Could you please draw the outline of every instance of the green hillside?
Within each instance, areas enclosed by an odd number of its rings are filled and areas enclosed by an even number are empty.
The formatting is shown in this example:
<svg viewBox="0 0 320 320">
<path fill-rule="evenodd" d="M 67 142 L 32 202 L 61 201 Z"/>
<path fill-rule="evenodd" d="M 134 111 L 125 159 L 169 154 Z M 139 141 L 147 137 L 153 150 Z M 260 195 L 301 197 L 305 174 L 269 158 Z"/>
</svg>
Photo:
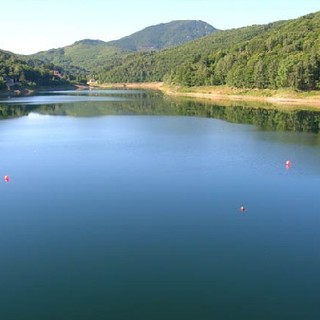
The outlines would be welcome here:
<svg viewBox="0 0 320 320">
<path fill-rule="evenodd" d="M 72 45 L 56 49 L 52 49 L 48 51 L 43 51 L 27 57 L 29 58 L 38 59 L 47 63 L 53 63 L 62 67 L 70 74 L 74 76 L 81 74 L 87 75 L 98 67 L 99 65 L 107 63 L 113 60 L 117 55 L 126 53 L 126 51 L 109 45 L 105 42 L 97 40 L 84 39 L 86 40 L 77 41 Z"/>
<path fill-rule="evenodd" d="M 260 88 L 281 88 L 285 87 L 303 90 L 320 89 L 320 11 L 294 20 L 276 22 L 266 25 L 254 26 L 217 32 L 210 35 L 175 48 L 156 52 L 135 54 L 126 57 L 122 60 L 107 66 L 100 73 L 100 82 L 128 82 L 165 81 L 173 84 L 189 86 L 216 85 L 227 85 L 235 87 Z"/>
<path fill-rule="evenodd" d="M 37 60 L 29 60 L 28 62 L 19 58 L 18 56 L 10 52 L 0 50 L 0 89 L 6 88 L 6 82 L 17 83 L 16 85 L 17 87 L 26 85 L 27 86 L 36 86 L 48 85 L 52 86 L 66 84 L 65 80 L 59 77 L 54 76 L 54 70 L 62 72 L 62 69 L 58 70 L 53 64 L 47 64 L 41 61 Z"/>
<path fill-rule="evenodd" d="M 157 52 L 144 52 L 128 55 L 111 63 L 106 65 L 100 70 L 99 77 L 100 82 L 143 82 L 162 81 L 168 78 L 177 67 L 191 63 L 202 57 L 207 57 L 213 52 L 231 47 L 236 43 L 247 41 L 262 33 L 272 25 L 267 26 L 257 26 L 247 27 L 225 31 L 219 31 L 205 37 L 192 41 L 171 49 L 164 50 Z"/>
<path fill-rule="evenodd" d="M 135 51 L 147 51 L 160 50 L 177 46 L 184 43 L 207 35 L 217 31 L 214 27 L 202 21 L 179 20 L 166 23 L 164 23 L 148 27 L 131 35 L 118 40 L 109 42 L 110 45 L 126 50 Z"/>
<path fill-rule="evenodd" d="M 165 24 L 161 24 L 146 28 L 141 31 L 137 32 L 130 36 L 114 41 L 106 42 L 99 40 L 93 40 L 87 39 L 75 42 L 74 44 L 61 48 L 40 52 L 24 58 L 38 59 L 47 63 L 53 63 L 61 67 L 69 73 L 73 78 L 77 78 L 81 75 L 95 74 L 100 67 L 106 65 L 106 66 L 115 64 L 121 59 L 130 53 L 143 50 L 149 51 L 152 50 L 158 50 L 169 47 L 176 46 L 180 44 L 203 36 L 215 31 L 213 27 L 206 23 L 201 21 L 185 20 L 187 21 L 174 21 Z"/>
</svg>

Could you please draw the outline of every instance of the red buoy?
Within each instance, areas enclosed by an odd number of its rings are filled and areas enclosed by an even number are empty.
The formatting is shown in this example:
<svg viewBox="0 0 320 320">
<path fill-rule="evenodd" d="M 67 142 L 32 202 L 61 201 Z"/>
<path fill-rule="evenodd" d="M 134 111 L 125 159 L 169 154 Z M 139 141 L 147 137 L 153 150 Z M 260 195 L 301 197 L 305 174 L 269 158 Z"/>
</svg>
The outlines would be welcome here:
<svg viewBox="0 0 320 320">
<path fill-rule="evenodd" d="M 285 165 L 286 169 L 287 169 L 291 168 L 292 164 L 290 160 L 287 160 L 285 163 Z"/>
<path fill-rule="evenodd" d="M 4 177 L 4 181 L 7 182 L 9 182 L 10 179 L 8 175 L 5 175 Z"/>
</svg>

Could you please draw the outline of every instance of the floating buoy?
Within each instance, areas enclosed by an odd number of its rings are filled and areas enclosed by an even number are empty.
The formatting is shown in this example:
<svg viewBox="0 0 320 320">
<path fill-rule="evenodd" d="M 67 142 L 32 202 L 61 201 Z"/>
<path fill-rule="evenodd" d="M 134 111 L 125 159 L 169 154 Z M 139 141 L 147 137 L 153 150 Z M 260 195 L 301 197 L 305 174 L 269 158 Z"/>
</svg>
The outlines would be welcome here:
<svg viewBox="0 0 320 320">
<path fill-rule="evenodd" d="M 7 182 L 9 182 L 10 179 L 8 175 L 5 175 L 4 177 L 4 181 Z"/>
<path fill-rule="evenodd" d="M 240 206 L 239 210 L 240 208 L 240 212 L 245 212 L 246 210 L 247 209 L 243 206 Z"/>
<path fill-rule="evenodd" d="M 290 160 L 287 160 L 285 163 L 285 165 L 286 169 L 287 169 L 291 168 L 292 164 Z"/>
</svg>

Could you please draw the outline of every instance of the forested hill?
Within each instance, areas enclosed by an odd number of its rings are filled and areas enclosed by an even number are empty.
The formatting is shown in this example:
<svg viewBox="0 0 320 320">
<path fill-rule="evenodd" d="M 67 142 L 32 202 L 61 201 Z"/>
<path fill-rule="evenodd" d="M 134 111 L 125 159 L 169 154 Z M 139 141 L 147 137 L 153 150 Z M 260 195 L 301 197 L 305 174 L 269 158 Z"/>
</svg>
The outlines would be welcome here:
<svg viewBox="0 0 320 320">
<path fill-rule="evenodd" d="M 288 87 L 301 90 L 320 89 L 320 11 L 293 20 L 277 22 L 266 25 L 260 25 L 225 31 L 220 31 L 178 47 L 158 52 L 139 53 L 127 56 L 120 60 L 116 60 L 102 69 L 99 76 L 101 82 L 127 82 L 166 81 L 172 84 L 191 86 L 212 85 L 221 85 L 225 84 L 236 87 L 259 88 L 277 88 Z"/>
<path fill-rule="evenodd" d="M 60 66 L 70 74 L 74 76 L 77 70 L 82 70 L 84 74 L 94 73 L 97 67 L 109 62 L 116 58 L 119 55 L 128 53 L 127 52 L 119 48 L 107 45 L 106 42 L 98 40 L 85 39 L 76 42 L 73 44 L 62 48 L 47 50 L 49 51 L 42 51 L 27 57 L 33 59 L 38 59 L 47 63 L 53 63 L 56 65 Z"/>
<path fill-rule="evenodd" d="M 167 23 L 160 24 L 146 28 L 131 35 L 115 41 L 106 42 L 99 40 L 86 39 L 78 41 L 71 45 L 62 48 L 45 51 L 29 56 L 33 59 L 39 59 L 48 63 L 53 63 L 60 66 L 71 73 L 74 73 L 73 67 L 85 69 L 87 73 L 95 74 L 98 67 L 105 64 L 109 65 L 120 58 L 125 56 L 130 53 L 140 51 L 160 50 L 164 48 L 173 47 L 206 35 L 217 30 L 210 25 L 202 21 L 187 20 L 183 21 L 174 21 Z"/>
<path fill-rule="evenodd" d="M 320 90 L 320 11 L 297 19 L 276 22 L 265 25 L 257 25 L 223 31 L 218 31 L 201 21 L 176 21 L 147 28 L 128 37 L 108 43 L 98 40 L 81 40 L 68 47 L 41 52 L 35 55 L 22 57 L 5 51 L 0 51 L 0 87 L 5 87 L 5 78 L 9 77 L 24 83 L 41 85 L 58 83 L 65 80 L 85 81 L 88 74 L 94 74 L 100 82 L 139 82 L 162 81 L 172 84 L 188 86 L 219 85 L 250 88 L 290 88 L 302 90 Z M 202 36 L 209 32 L 208 36 Z M 179 45 L 179 41 L 185 42 Z M 191 39 L 197 37 L 196 41 Z"/>
<path fill-rule="evenodd" d="M 247 27 L 225 31 L 220 31 L 208 36 L 195 40 L 172 49 L 168 49 L 157 52 L 142 52 L 129 55 L 113 60 L 111 63 L 103 66 L 99 75 L 100 82 L 139 82 L 162 81 L 168 78 L 175 70 L 181 66 L 186 66 L 190 63 L 192 64 L 203 57 L 208 57 L 214 52 L 221 50 L 225 50 L 230 47 L 235 43 L 246 41 L 262 33 L 268 26 L 255 26 L 251 27 Z"/>
<path fill-rule="evenodd" d="M 164 23 L 148 27 L 131 35 L 118 40 L 109 42 L 108 44 L 123 49 L 133 51 L 142 51 L 159 50 L 177 46 L 184 43 L 208 35 L 218 30 L 204 21 L 190 20 L 178 20 L 167 23 Z"/>
<path fill-rule="evenodd" d="M 54 75 L 54 70 L 60 74 L 61 69 L 58 70 L 54 65 L 50 64 L 45 64 L 44 62 L 37 60 L 32 60 L 26 61 L 21 59 L 16 55 L 10 52 L 0 50 L 0 89 L 6 88 L 6 81 L 17 86 L 43 86 L 48 85 L 52 86 L 59 85 L 63 85 L 67 83 L 67 81 L 61 77 Z"/>
</svg>

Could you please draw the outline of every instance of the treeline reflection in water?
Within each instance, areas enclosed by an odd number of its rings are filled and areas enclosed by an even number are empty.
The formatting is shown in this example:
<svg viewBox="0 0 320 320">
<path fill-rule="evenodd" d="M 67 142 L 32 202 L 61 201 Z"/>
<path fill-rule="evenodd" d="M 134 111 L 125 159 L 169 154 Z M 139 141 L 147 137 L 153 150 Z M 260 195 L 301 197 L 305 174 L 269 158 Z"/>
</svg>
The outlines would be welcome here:
<svg viewBox="0 0 320 320">
<path fill-rule="evenodd" d="M 122 100 L 92 101 L 93 100 L 62 103 L 49 103 L 38 105 L 31 104 L 7 103 L 0 102 L 0 119 L 7 119 L 25 116 L 31 113 L 36 113 L 46 115 L 63 115 L 77 117 L 89 117 L 111 115 L 174 115 L 203 117 L 219 119 L 234 123 L 255 125 L 258 129 L 267 130 L 300 131 L 318 133 L 320 129 L 320 111 L 306 110 L 300 108 L 294 109 L 281 109 L 268 105 L 248 104 L 240 102 L 238 103 L 228 103 L 201 102 L 190 99 L 172 99 L 156 92 L 136 92 L 138 93 L 122 94 L 126 99 Z"/>
</svg>

